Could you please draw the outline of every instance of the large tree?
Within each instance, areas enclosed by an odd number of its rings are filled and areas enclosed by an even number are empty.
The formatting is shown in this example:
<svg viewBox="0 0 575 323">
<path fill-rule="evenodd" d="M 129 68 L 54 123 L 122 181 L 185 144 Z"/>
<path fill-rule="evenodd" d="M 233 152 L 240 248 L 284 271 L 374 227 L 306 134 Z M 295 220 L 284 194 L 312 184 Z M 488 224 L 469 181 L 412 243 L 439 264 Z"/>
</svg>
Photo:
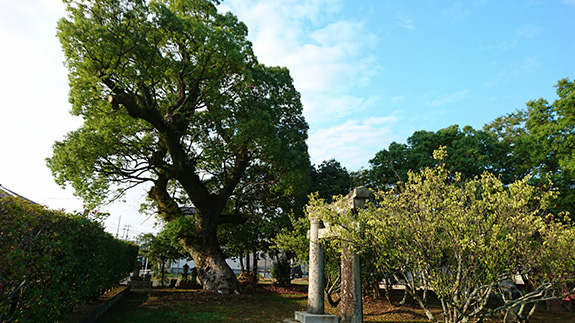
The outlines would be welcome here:
<svg viewBox="0 0 575 323">
<path fill-rule="evenodd" d="M 231 13 L 218 13 L 216 0 L 65 0 L 68 16 L 58 22 L 58 35 L 65 53 L 69 73 L 71 113 L 83 117 L 83 125 L 55 144 L 53 155 L 47 162 L 60 185 L 71 184 L 80 197 L 92 204 L 104 203 L 121 195 L 129 188 L 143 184 L 149 191 L 149 199 L 164 220 L 173 221 L 185 216 L 181 206 L 193 206 L 197 212 L 190 215 L 192 225 L 180 241 L 193 257 L 204 288 L 212 290 L 237 291 L 239 287 L 236 277 L 226 263 L 218 243 L 217 228 L 222 223 L 243 223 L 265 196 L 294 196 L 306 192 L 306 178 L 310 168 L 306 143 L 308 126 L 303 117 L 300 98 L 287 69 L 259 65 L 247 37 L 247 27 Z"/>
<path fill-rule="evenodd" d="M 575 214 L 575 122 L 575 84 L 567 79 L 562 79 L 556 84 L 558 98 L 552 104 L 542 98 L 528 102 L 526 108 L 498 118 L 484 127 L 485 130 L 495 134 L 498 141 L 507 147 L 507 153 L 503 161 L 505 165 L 505 171 L 519 176 L 532 173 L 531 183 L 541 186 L 549 185 L 549 181 L 561 194 L 554 200 L 552 209 L 554 213 L 569 212 Z"/>
</svg>

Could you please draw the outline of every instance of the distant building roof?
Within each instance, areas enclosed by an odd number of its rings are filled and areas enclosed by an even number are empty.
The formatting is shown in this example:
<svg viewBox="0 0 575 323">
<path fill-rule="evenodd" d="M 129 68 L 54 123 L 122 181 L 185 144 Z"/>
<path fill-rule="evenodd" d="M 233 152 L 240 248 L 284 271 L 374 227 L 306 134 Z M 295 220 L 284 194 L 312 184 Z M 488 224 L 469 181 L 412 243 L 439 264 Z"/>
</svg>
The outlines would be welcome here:
<svg viewBox="0 0 575 323">
<path fill-rule="evenodd" d="M 185 206 L 184 207 L 180 207 L 180 209 L 184 215 L 193 215 L 198 213 L 196 208 L 195 207 L 191 207 Z"/>
<path fill-rule="evenodd" d="M 19 197 L 31 203 L 36 204 L 35 202 L 20 195 L 4 187 L 0 184 L 0 197 L 13 196 Z"/>
</svg>

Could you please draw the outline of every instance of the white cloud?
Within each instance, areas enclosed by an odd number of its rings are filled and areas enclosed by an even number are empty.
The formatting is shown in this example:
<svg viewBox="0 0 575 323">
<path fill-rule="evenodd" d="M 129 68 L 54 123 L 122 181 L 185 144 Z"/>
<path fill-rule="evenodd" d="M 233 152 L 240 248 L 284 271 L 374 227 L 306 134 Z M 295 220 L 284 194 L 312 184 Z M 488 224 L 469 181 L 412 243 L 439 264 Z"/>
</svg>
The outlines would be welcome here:
<svg viewBox="0 0 575 323">
<path fill-rule="evenodd" d="M 443 18 L 453 23 L 458 23 L 465 20 L 469 15 L 471 11 L 468 7 L 469 3 L 465 4 L 460 2 L 455 2 L 445 9 L 442 13 Z M 472 5 L 481 5 L 480 1 L 477 3 Z"/>
<path fill-rule="evenodd" d="M 500 44 L 496 47 L 500 50 L 505 51 L 515 49 L 519 44 L 519 43 L 518 39 L 514 38 L 506 40 L 505 40 L 499 43 Z"/>
<path fill-rule="evenodd" d="M 566 5 L 575 6 L 575 0 L 561 0 L 561 3 Z"/>
<path fill-rule="evenodd" d="M 372 34 L 364 34 L 364 27 L 361 22 L 353 21 L 338 21 L 329 24 L 322 29 L 318 29 L 310 33 L 309 37 L 318 42 L 323 48 L 339 48 L 344 52 L 350 55 L 360 55 L 363 48 L 375 42 L 377 38 Z"/>
<path fill-rule="evenodd" d="M 509 39 L 501 41 L 497 47 L 500 50 L 506 51 L 515 49 L 520 46 L 522 41 L 527 38 L 527 39 L 537 37 L 540 33 L 540 28 L 536 26 L 532 25 L 523 25 L 518 27 L 515 33 L 515 36 Z"/>
<path fill-rule="evenodd" d="M 396 17 L 396 24 L 397 26 L 411 30 L 415 30 L 414 21 L 409 15 L 404 12 L 399 12 Z"/>
<path fill-rule="evenodd" d="M 384 117 L 372 117 L 368 118 L 363 121 L 363 124 L 369 126 L 379 126 L 392 124 L 398 121 L 397 115 L 393 114 L 392 115 Z"/>
<path fill-rule="evenodd" d="M 433 101 L 428 102 L 428 105 L 435 107 L 453 103 L 463 100 L 469 97 L 469 90 L 462 90 L 450 94 L 444 95 L 439 96 L 432 100 Z"/>
<path fill-rule="evenodd" d="M 522 25 L 524 26 L 519 27 L 516 33 L 518 36 L 526 38 L 532 38 L 537 36 L 540 32 L 540 28 L 536 26 L 532 25 Z M 572 1 L 575 3 L 575 0 Z"/>
<path fill-rule="evenodd" d="M 225 3 L 228 7 L 221 10 L 232 10 L 249 28 L 249 37 L 259 61 L 267 65 L 278 65 L 288 67 L 297 89 L 301 92 L 305 116 L 313 128 L 320 122 L 324 122 L 326 114 L 333 118 L 345 118 L 365 105 L 366 100 L 357 98 L 353 94 L 355 89 L 367 85 L 377 69 L 373 52 L 377 37 L 365 27 L 363 22 L 359 20 L 335 18 L 342 7 L 340 0 L 314 0 L 254 1 L 229 0 Z"/>
<path fill-rule="evenodd" d="M 506 68 L 500 71 L 494 78 L 494 79 L 486 83 L 486 87 L 490 87 L 499 86 L 510 82 L 514 79 L 521 76 L 523 74 L 532 71 L 541 65 L 540 60 L 536 57 L 528 57 L 521 60 L 513 63 L 513 65 Z"/>
<path fill-rule="evenodd" d="M 323 161 L 331 159 L 336 159 L 349 170 L 358 170 L 359 168 L 368 166 L 368 160 L 374 157 L 376 152 L 387 147 L 392 141 L 396 140 L 391 129 L 398 120 L 396 116 L 394 114 L 384 117 L 374 117 L 368 118 L 362 121 L 356 120 L 352 120 L 334 126 L 329 128 L 319 129 L 310 133 L 309 142 L 310 155 L 312 156 L 312 163 L 319 164 Z"/>
<path fill-rule="evenodd" d="M 381 105 L 381 100 L 378 96 L 366 97 L 361 97 L 353 95 L 348 95 L 344 94 L 337 96 L 328 94 L 316 93 L 318 94 L 310 93 L 309 95 L 302 97 L 302 101 L 305 107 L 304 115 L 313 128 L 319 128 L 328 126 L 333 123 L 341 122 L 345 119 L 355 119 L 360 118 L 367 111 Z"/>
</svg>

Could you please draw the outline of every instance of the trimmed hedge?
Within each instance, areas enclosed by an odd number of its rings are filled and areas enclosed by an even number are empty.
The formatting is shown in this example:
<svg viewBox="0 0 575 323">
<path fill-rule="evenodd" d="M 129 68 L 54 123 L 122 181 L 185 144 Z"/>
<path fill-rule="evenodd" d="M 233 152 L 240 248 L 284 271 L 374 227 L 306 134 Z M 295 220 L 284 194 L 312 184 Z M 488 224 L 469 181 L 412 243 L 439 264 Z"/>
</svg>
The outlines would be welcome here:
<svg viewBox="0 0 575 323">
<path fill-rule="evenodd" d="M 117 240 L 103 229 L 102 225 L 87 218 L 81 214 L 69 214 L 59 211 L 49 210 L 42 206 L 32 204 L 18 197 L 0 197 L 0 321 L 36 322 L 41 321 L 55 321 L 61 318 L 75 306 L 98 296 L 116 284 L 132 270 L 137 256 L 137 246 L 124 241 Z"/>
</svg>

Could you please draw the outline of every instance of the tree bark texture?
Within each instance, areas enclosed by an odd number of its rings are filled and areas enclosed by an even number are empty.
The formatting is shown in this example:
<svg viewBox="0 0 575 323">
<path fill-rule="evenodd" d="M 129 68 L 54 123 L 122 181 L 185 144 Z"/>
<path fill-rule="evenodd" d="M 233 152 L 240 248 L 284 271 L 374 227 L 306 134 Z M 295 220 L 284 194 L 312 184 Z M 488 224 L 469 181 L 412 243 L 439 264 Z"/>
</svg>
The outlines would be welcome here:
<svg viewBox="0 0 575 323">
<path fill-rule="evenodd" d="M 221 250 L 218 242 L 215 228 L 212 230 L 204 230 L 196 239 L 187 238 L 182 241 L 184 246 L 190 253 L 193 259 L 197 269 L 199 278 L 203 285 L 203 290 L 214 291 L 219 291 L 225 293 L 238 293 L 242 290 L 235 274 L 226 262 L 223 252 Z"/>
</svg>

